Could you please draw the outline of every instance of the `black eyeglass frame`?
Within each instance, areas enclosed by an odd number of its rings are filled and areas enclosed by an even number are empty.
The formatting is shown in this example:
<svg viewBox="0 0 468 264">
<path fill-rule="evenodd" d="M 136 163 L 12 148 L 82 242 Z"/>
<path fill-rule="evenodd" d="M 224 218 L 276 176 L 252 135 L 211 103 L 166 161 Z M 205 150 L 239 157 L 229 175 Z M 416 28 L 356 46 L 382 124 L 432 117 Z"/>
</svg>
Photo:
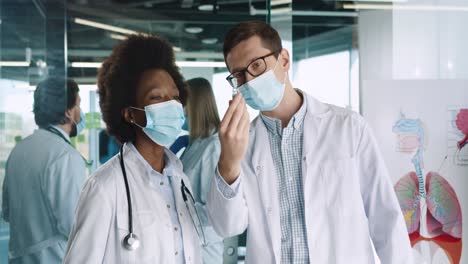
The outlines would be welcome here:
<svg viewBox="0 0 468 264">
<path fill-rule="evenodd" d="M 245 74 L 246 72 L 252 76 L 253 77 L 257 77 L 264 73 L 267 70 L 265 58 L 266 58 L 273 55 L 279 54 L 279 51 L 274 51 L 263 56 L 256 58 L 249 63 L 245 68 L 230 74 L 230 75 L 226 77 L 226 79 L 231 86 L 231 87 L 235 89 L 239 87 L 241 85 L 236 86 L 233 82 L 233 79 L 238 79 L 234 76 L 243 76 L 245 79 Z M 264 70 L 260 73 L 256 74 L 251 73 L 248 69 L 253 63 L 259 60 L 259 59 L 263 60 L 263 62 L 265 66 Z"/>
</svg>

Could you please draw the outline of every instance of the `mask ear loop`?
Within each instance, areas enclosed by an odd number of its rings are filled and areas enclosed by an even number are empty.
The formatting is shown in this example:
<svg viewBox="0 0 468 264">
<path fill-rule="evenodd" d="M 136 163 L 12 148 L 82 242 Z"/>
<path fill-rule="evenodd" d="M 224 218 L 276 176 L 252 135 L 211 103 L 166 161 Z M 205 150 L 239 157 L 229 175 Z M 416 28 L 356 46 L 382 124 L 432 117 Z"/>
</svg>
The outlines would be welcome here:
<svg viewBox="0 0 468 264">
<path fill-rule="evenodd" d="M 144 127 L 143 127 L 134 121 L 133 117 L 130 121 L 131 123 L 142 129 L 144 129 Z M 129 108 L 138 110 L 146 112 L 144 109 L 134 107 L 130 106 Z"/>
<path fill-rule="evenodd" d="M 72 118 L 69 119 L 73 122 L 73 124 L 76 126 L 78 126 L 78 123 Z"/>
<path fill-rule="evenodd" d="M 72 121 L 72 122 L 76 127 L 78 124 L 74 119 L 72 115 L 69 116 L 71 117 L 64 116 L 71 121 Z M 72 109 L 75 107 L 70 108 Z M 69 108 L 67 111 L 70 110 Z"/>
<path fill-rule="evenodd" d="M 280 54 L 279 52 L 278 57 L 276 61 L 275 65 L 273 69 L 273 73 L 275 71 L 279 61 L 281 55 L 282 58 L 281 52 Z"/>
<path fill-rule="evenodd" d="M 282 57 L 281 51 L 278 56 L 278 58 L 273 69 L 273 73 L 275 71 L 279 61 L 280 57 Z M 286 83 L 286 79 L 288 75 L 288 73 L 286 70 L 282 84 L 284 87 Z"/>
<path fill-rule="evenodd" d="M 283 82 L 283 86 L 285 86 L 286 82 L 286 78 L 288 77 L 288 71 L 285 71 L 285 74 Z"/>
<path fill-rule="evenodd" d="M 142 129 L 143 129 L 145 128 L 135 122 L 134 120 L 131 120 L 131 123 Z"/>
</svg>

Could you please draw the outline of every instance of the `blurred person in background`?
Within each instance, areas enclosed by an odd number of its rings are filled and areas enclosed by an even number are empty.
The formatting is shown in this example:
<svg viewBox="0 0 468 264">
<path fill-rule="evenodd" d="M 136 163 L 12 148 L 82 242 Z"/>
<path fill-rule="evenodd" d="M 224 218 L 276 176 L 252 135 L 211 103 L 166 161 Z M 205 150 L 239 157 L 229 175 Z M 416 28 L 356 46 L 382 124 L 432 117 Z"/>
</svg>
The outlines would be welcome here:
<svg viewBox="0 0 468 264">
<path fill-rule="evenodd" d="M 78 151 L 71 145 L 70 138 L 75 137 L 84 129 L 84 115 L 80 108 L 80 102 L 79 89 L 77 83 L 70 79 L 56 78 L 49 78 L 39 83 L 34 93 L 34 103 L 33 110 L 36 124 L 40 127 L 34 133 L 17 144 L 10 154 L 6 166 L 6 174 L 3 185 L 2 216 L 5 221 L 10 223 L 9 263 L 42 263 L 47 264 L 62 263 L 70 230 L 72 226 L 73 216 L 80 192 L 86 177 L 86 165 L 85 161 Z"/>
<path fill-rule="evenodd" d="M 217 131 L 220 123 L 217 107 L 213 91 L 209 81 L 203 78 L 195 78 L 187 81 L 188 96 L 186 110 L 187 119 L 189 134 L 189 144 L 180 158 L 184 166 L 184 171 L 190 180 L 193 189 L 196 202 L 201 214 L 201 220 L 207 240 L 207 246 L 202 248 L 203 263 L 207 264 L 212 263 L 223 263 L 223 250 L 224 252 L 223 238 L 217 235 L 208 221 L 205 208 L 208 189 L 219 158 L 221 149 Z M 229 244 L 237 240 L 233 239 L 227 239 L 224 243 Z M 234 253 L 231 249 L 231 254 L 226 254 L 226 257 Z M 229 245 L 235 247 L 238 245 Z"/>
</svg>

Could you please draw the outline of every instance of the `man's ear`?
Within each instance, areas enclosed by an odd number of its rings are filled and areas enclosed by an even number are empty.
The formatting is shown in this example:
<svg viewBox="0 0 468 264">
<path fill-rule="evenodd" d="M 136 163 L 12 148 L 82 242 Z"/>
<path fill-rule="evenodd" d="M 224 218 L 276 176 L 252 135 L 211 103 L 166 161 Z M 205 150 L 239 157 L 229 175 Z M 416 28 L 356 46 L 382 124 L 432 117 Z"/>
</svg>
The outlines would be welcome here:
<svg viewBox="0 0 468 264">
<path fill-rule="evenodd" d="M 73 117 L 73 108 L 69 108 L 71 109 L 67 109 L 65 112 L 65 117 L 67 117 L 68 121 L 74 120 Z"/>
<path fill-rule="evenodd" d="M 283 48 L 280 53 L 280 63 L 282 67 L 285 71 L 289 71 L 290 67 L 291 67 L 290 62 L 290 56 L 288 50 L 287 50 Z"/>
</svg>

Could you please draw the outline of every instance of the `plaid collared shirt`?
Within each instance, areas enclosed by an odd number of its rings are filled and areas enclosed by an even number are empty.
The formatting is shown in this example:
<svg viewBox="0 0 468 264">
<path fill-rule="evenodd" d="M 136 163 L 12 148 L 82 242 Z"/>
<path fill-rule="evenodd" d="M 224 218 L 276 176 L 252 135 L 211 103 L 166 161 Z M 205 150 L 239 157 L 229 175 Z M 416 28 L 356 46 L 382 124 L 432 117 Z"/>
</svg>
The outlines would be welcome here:
<svg viewBox="0 0 468 264">
<path fill-rule="evenodd" d="M 272 157 L 275 166 L 280 203 L 281 247 L 281 263 L 309 263 L 309 256 L 306 230 L 304 206 L 303 175 L 302 177 L 302 153 L 304 126 L 303 123 L 307 109 L 306 98 L 304 97 L 302 106 L 293 117 L 287 126 L 283 129 L 280 120 L 261 115 L 262 120 L 267 128 L 268 132 Z"/>
</svg>

